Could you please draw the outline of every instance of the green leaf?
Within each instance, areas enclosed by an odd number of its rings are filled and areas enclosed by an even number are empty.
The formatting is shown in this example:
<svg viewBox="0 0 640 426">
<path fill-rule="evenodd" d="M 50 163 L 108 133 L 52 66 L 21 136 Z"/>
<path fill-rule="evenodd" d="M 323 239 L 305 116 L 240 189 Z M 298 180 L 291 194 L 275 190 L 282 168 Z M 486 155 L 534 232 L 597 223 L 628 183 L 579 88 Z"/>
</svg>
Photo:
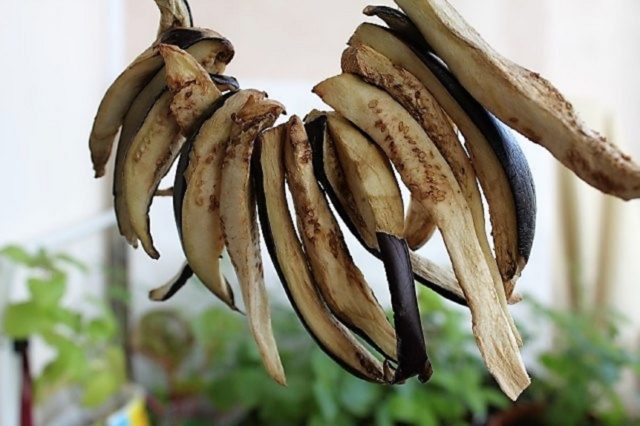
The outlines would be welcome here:
<svg viewBox="0 0 640 426">
<path fill-rule="evenodd" d="M 6 309 L 3 322 L 4 332 L 7 336 L 15 340 L 27 339 L 48 329 L 51 325 L 46 315 L 46 311 L 36 304 L 32 302 L 24 302 L 8 306 Z"/>
<path fill-rule="evenodd" d="M 86 332 L 88 337 L 91 341 L 95 343 L 99 343 L 108 342 L 112 340 L 116 337 L 118 333 L 117 324 L 116 324 L 108 318 L 98 318 L 90 321 L 87 325 Z"/>
<path fill-rule="evenodd" d="M 9 246 L 0 250 L 0 256 L 5 257 L 15 263 L 30 267 L 33 261 L 33 257 L 24 249 L 18 246 Z"/>
<path fill-rule="evenodd" d="M 62 253 L 54 255 L 54 260 L 60 261 L 69 265 L 81 272 L 86 273 L 89 271 L 89 267 L 81 261 L 67 254 Z"/>
<path fill-rule="evenodd" d="M 346 412 L 358 417 L 364 417 L 373 410 L 375 405 L 379 400 L 382 395 L 382 387 L 378 385 L 373 385 L 354 377 L 345 375 L 340 386 L 336 391 L 340 400 L 341 405 Z"/>
<path fill-rule="evenodd" d="M 83 405 L 92 408 L 99 407 L 104 404 L 119 391 L 120 383 L 117 377 L 109 371 L 98 371 L 93 373 L 91 379 L 87 381 L 84 388 L 84 392 L 82 400 Z"/>
<path fill-rule="evenodd" d="M 52 273 L 50 277 L 45 279 L 33 277 L 27 280 L 27 284 L 33 301 L 37 304 L 45 307 L 58 305 L 62 299 L 66 291 L 66 275 L 62 273 Z"/>
<path fill-rule="evenodd" d="M 337 402 L 334 398 L 333 389 L 328 387 L 320 382 L 313 383 L 313 393 L 321 413 L 324 420 L 331 421 L 337 417 L 338 413 L 338 406 Z"/>
</svg>

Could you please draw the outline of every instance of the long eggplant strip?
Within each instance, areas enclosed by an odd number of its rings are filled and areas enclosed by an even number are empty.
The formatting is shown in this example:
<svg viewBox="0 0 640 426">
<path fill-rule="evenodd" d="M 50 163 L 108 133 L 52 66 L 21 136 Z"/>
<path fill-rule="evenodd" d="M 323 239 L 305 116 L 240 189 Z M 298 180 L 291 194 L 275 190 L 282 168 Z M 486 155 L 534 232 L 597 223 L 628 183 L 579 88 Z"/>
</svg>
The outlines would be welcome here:
<svg viewBox="0 0 640 426">
<path fill-rule="evenodd" d="M 278 118 L 284 111 L 284 107 L 277 102 L 250 97 L 240 112 L 234 115 L 234 121 L 222 168 L 221 187 L 220 214 L 225 242 L 241 288 L 250 330 L 255 340 L 265 367 L 268 373 L 277 383 L 284 385 L 286 380 L 271 325 L 271 316 L 267 292 L 265 287 L 258 226 L 256 219 L 256 206 L 251 180 L 250 162 L 255 141 L 260 132 L 273 125 Z"/>
<path fill-rule="evenodd" d="M 161 87 L 149 97 L 154 101 L 164 89 L 165 83 L 165 78 L 163 74 L 164 62 L 157 49 L 153 46 L 139 56 L 114 82 L 107 91 L 100 105 L 94 121 L 89 144 L 96 178 L 101 177 L 105 174 L 105 168 L 112 151 L 115 139 L 119 129 L 124 122 L 137 97 L 153 79 L 160 82 Z M 230 42 L 217 33 L 209 30 L 192 28 L 188 29 L 175 29 L 167 32 L 159 39 L 160 43 L 175 45 L 186 50 L 200 60 L 207 70 L 212 73 L 222 73 L 234 55 L 234 49 Z M 139 115 L 144 115 L 150 109 L 151 105 L 147 105 Z"/>
<path fill-rule="evenodd" d="M 367 381 L 378 383 L 388 383 L 392 377 L 387 378 L 382 364 L 332 315 L 318 291 L 300 241 L 294 227 L 285 192 L 284 139 L 286 132 L 284 125 L 266 131 L 259 138 L 254 151 L 252 172 L 258 203 L 258 209 L 264 238 L 271 257 L 291 303 L 303 324 L 326 354 L 353 375 Z"/>
<path fill-rule="evenodd" d="M 352 234 L 374 257 L 381 257 L 378 247 L 377 237 L 373 242 L 366 237 L 376 230 L 369 230 L 360 213 L 345 178 L 344 173 L 339 165 L 333 142 L 327 142 L 329 138 L 327 127 L 327 120 L 325 116 L 318 116 L 318 118 L 310 117 L 306 126 L 307 130 L 314 152 L 314 167 L 317 175 L 338 214 Z M 416 281 L 449 300 L 455 303 L 466 306 L 466 301 L 463 293 L 452 272 L 448 274 L 431 262 L 412 253 L 411 259 Z M 445 277 L 444 281 L 438 281 L 439 277 Z"/>
<path fill-rule="evenodd" d="M 437 228 L 432 217 L 427 213 L 420 202 L 412 198 L 409 205 L 405 222 L 405 228 L 404 235 L 411 250 L 416 251 L 425 246 L 435 234 Z"/>
<path fill-rule="evenodd" d="M 418 373 L 420 381 L 426 382 L 432 376 L 432 367 L 427 355 L 425 343 L 417 301 L 412 267 L 406 242 L 403 237 L 404 227 L 404 212 L 401 193 L 394 174 L 388 160 L 378 147 L 350 123 L 338 114 L 330 113 L 328 117 L 329 132 L 335 144 L 339 162 L 346 176 L 347 183 L 354 196 L 358 209 L 363 215 L 369 229 L 375 229 L 381 259 L 384 263 L 390 290 L 397 337 L 398 364 L 395 381 L 401 382 Z"/>
<path fill-rule="evenodd" d="M 389 59 L 366 45 L 356 45 L 345 49 L 342 59 L 343 72 L 357 74 L 366 81 L 384 90 L 400 103 L 423 128 L 447 162 L 461 189 L 471 211 L 475 227 L 475 231 L 493 279 L 495 289 L 505 315 L 520 346 L 522 346 L 522 340 L 509 310 L 503 281 L 487 237 L 485 226 L 484 207 L 481 194 L 478 187 L 476 174 L 469 158 L 444 112 L 430 93 L 420 81 L 406 70 L 393 64 Z"/>
<path fill-rule="evenodd" d="M 321 294 L 334 315 L 344 324 L 380 350 L 390 359 L 397 360 L 396 347 L 396 335 L 383 310 L 358 267 L 354 264 L 345 242 L 341 231 L 318 184 L 313 168 L 311 147 L 303 123 L 295 116 L 288 122 L 285 149 L 285 163 L 287 174 L 287 180 L 290 186 L 304 248 Z"/>
<path fill-rule="evenodd" d="M 446 0 L 395 0 L 421 31 L 427 42 L 444 61 L 466 89 L 481 103 L 504 122 L 536 143 L 546 148 L 552 155 L 586 182 L 601 191 L 625 200 L 640 198 L 640 166 L 607 139 L 585 125 L 571 104 L 553 85 L 538 74 L 520 66 L 495 52 Z"/>
<path fill-rule="evenodd" d="M 464 136 L 476 172 L 489 206 L 496 257 L 504 282 L 511 283 L 506 289 L 512 288 L 528 261 L 535 233 L 536 209 L 535 191 L 529 167 L 522 151 L 509 131 L 472 98 L 435 56 L 415 52 L 387 29 L 370 24 L 362 24 L 352 38 L 350 44 L 366 44 L 385 56 L 417 77 L 454 121 Z"/>
<path fill-rule="evenodd" d="M 515 400 L 531 383 L 521 358 L 517 342 L 505 317 L 497 297 L 490 272 L 480 245 L 475 237 L 475 228 L 469 208 L 461 194 L 461 190 L 447 163 L 422 128 L 403 107 L 387 94 L 352 75 L 345 74 L 322 82 L 313 89 L 323 100 L 369 135 L 385 152 L 399 172 L 405 184 L 433 215 L 442 233 L 456 273 L 471 310 L 475 337 L 488 369 L 508 396 Z"/>
<path fill-rule="evenodd" d="M 132 139 L 124 160 L 121 197 L 116 196 L 116 209 L 119 217 L 128 217 L 132 233 L 124 236 L 131 241 L 139 240 L 150 257 L 156 259 L 160 256 L 154 245 L 150 230 L 149 210 L 155 193 L 162 179 L 169 171 L 180 152 L 185 141 L 183 135 L 191 133 L 193 124 L 222 96 L 206 70 L 188 53 L 171 45 L 160 45 L 159 49 L 165 61 L 167 81 L 170 91 L 164 93 L 158 102 L 154 105 L 137 134 Z"/>
</svg>

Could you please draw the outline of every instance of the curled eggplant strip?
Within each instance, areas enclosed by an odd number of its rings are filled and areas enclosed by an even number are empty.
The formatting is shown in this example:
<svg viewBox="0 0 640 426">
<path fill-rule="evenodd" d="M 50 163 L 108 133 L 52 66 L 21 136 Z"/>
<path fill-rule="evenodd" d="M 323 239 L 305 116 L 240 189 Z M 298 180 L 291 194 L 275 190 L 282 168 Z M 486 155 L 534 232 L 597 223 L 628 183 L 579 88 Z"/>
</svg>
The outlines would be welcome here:
<svg viewBox="0 0 640 426">
<path fill-rule="evenodd" d="M 254 142 L 261 131 L 272 126 L 285 109 L 282 105 L 274 101 L 264 100 L 251 96 L 239 112 L 232 117 L 234 122 L 227 147 L 222 169 L 221 185 L 220 214 L 225 242 L 240 285 L 250 330 L 255 340 L 268 374 L 279 384 L 285 385 L 286 379 L 271 326 L 271 316 L 267 292 L 265 287 L 258 226 L 256 219 L 256 209 L 254 193 L 252 188 L 250 162 L 253 150 Z"/>
<path fill-rule="evenodd" d="M 149 292 L 149 300 L 156 302 L 164 302 L 169 300 L 175 296 L 187 283 L 192 278 L 194 274 L 188 264 L 185 264 L 177 275 L 166 284 L 164 286 L 154 289 Z"/>
<path fill-rule="evenodd" d="M 285 149 L 285 161 L 287 177 L 298 219 L 298 223 L 304 247 L 321 294 L 334 315 L 349 328 L 378 348 L 390 359 L 396 360 L 396 335 L 383 310 L 358 267 L 354 264 L 345 242 L 341 231 L 318 184 L 311 161 L 312 155 L 311 147 L 303 123 L 295 116 L 288 122 Z"/>
<path fill-rule="evenodd" d="M 95 118 L 89 141 L 91 156 L 96 178 L 104 176 L 107 163 L 111 154 L 118 130 L 124 123 L 126 116 L 136 116 L 138 120 L 147 113 L 153 103 L 165 87 L 164 62 L 155 46 L 148 49 L 134 60 L 111 85 L 102 100 Z M 170 30 L 159 39 L 159 43 L 171 44 L 186 50 L 200 61 L 210 73 L 221 73 L 234 56 L 234 49 L 230 42 L 214 31 L 202 29 L 189 28 Z M 149 84 L 156 87 L 149 96 L 143 96 L 147 104 L 136 112 L 132 105 L 142 92 Z M 140 127 L 139 122 L 134 128 Z"/>
<path fill-rule="evenodd" d="M 371 24 L 362 24 L 350 40 L 349 45 L 366 44 L 412 74 L 427 88 L 455 123 L 464 136 L 475 170 L 488 202 L 496 257 L 509 297 L 516 282 L 527 263 L 533 243 L 536 220 L 536 196 L 532 176 L 525 156 L 511 133 L 479 104 L 457 81 L 439 59 L 432 55 L 416 52 L 388 30 Z"/>
<path fill-rule="evenodd" d="M 478 101 L 504 122 L 536 143 L 546 148 L 553 156 L 587 183 L 605 193 L 627 200 L 640 198 L 640 166 L 607 139 L 585 125 L 569 101 L 548 81 L 539 75 L 518 65 L 497 53 L 464 19 L 447 0 L 394 0 L 420 30 L 424 37 L 463 85 Z"/>
<path fill-rule="evenodd" d="M 211 79 L 207 71 L 188 53 L 174 46 L 161 44 L 158 48 L 165 61 L 167 82 L 171 91 L 166 91 L 153 106 L 136 135 L 132 138 L 126 154 L 122 168 L 122 192 L 116 195 L 116 210 L 118 219 L 123 218 L 130 227 L 124 236 L 131 242 L 139 240 L 147 253 L 154 259 L 161 257 L 154 245 L 150 230 L 149 210 L 155 193 L 162 179 L 169 171 L 183 147 L 185 140 L 182 134 L 189 134 L 194 124 L 222 95 Z"/>
<path fill-rule="evenodd" d="M 167 31 L 176 28 L 193 27 L 193 19 L 190 7 L 187 0 L 155 0 L 156 4 L 161 12 L 161 16 L 158 34 L 160 36 Z"/>
<path fill-rule="evenodd" d="M 404 182 L 411 191 L 433 215 L 442 233 L 456 273 L 472 313 L 476 341 L 490 373 L 494 376 L 505 393 L 514 400 L 529 386 L 530 381 L 520 355 L 518 345 L 498 300 L 490 271 L 475 232 L 472 215 L 460 188 L 449 166 L 422 128 L 405 109 L 386 93 L 364 82 L 355 76 L 344 74 L 324 81 L 314 88 L 314 92 L 337 111 L 363 130 L 383 149 L 400 174 Z"/>
<path fill-rule="evenodd" d="M 520 346 L 522 346 L 522 340 L 509 311 L 505 289 L 500 272 L 489 243 L 485 228 L 484 207 L 481 194 L 478 187 L 476 174 L 469 158 L 444 112 L 435 99 L 420 81 L 406 70 L 393 64 L 390 60 L 366 45 L 355 45 L 346 49 L 342 58 L 342 71 L 358 75 L 366 81 L 384 90 L 403 106 L 422 127 L 438 149 L 451 169 L 467 202 L 473 218 L 476 234 L 492 276 L 495 289 L 504 313 Z"/>
<path fill-rule="evenodd" d="M 285 173 L 284 152 L 286 129 L 284 125 L 265 131 L 259 138 L 254 151 L 252 170 L 257 198 L 260 221 L 268 250 L 291 303 L 301 321 L 325 353 L 333 359 L 347 371 L 364 380 L 376 383 L 387 383 L 392 380 L 393 371 L 388 378 L 382 364 L 335 318 L 326 305 L 318 290 L 292 220 L 285 192 Z"/>
<path fill-rule="evenodd" d="M 380 256 L 385 266 L 390 290 L 396 330 L 398 337 L 398 367 L 396 373 L 395 382 L 401 382 L 417 374 L 421 381 L 425 382 L 432 376 L 432 368 L 427 355 L 414 284 L 413 272 L 406 242 L 403 237 L 404 225 L 404 212 L 401 193 L 389 161 L 377 145 L 371 141 L 349 122 L 337 114 L 329 112 L 328 119 L 329 132 L 335 145 L 338 158 L 350 191 L 354 196 L 358 209 L 365 219 L 368 228 L 375 230 Z"/>
<path fill-rule="evenodd" d="M 404 235 L 411 250 L 416 251 L 425 246 L 435 234 L 437 227 L 433 219 L 425 210 L 420 202 L 414 199 L 413 198 L 410 202 L 405 222 L 405 228 Z"/>
</svg>

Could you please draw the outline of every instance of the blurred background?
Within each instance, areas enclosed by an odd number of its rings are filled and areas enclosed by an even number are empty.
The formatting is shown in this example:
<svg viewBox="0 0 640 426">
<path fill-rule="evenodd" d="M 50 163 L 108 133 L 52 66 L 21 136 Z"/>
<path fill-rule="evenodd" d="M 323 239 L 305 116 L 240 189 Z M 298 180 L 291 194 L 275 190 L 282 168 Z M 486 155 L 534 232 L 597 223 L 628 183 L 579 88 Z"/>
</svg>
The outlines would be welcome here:
<svg viewBox="0 0 640 426">
<path fill-rule="evenodd" d="M 425 395 L 459 397 L 462 390 L 435 383 L 430 391 L 412 385 L 397 393 L 383 394 L 339 376 L 333 366 L 313 351 L 288 310 L 284 293 L 266 256 L 266 276 L 283 328 L 291 330 L 291 368 L 314 389 L 304 402 L 265 383 L 264 396 L 282 392 L 282 399 L 262 408 L 259 390 L 263 379 L 250 344 L 237 337 L 246 335 L 242 321 L 228 315 L 196 285 L 189 286 L 166 306 L 156 306 L 147 301 L 147 291 L 170 280 L 183 263 L 169 199 L 156 199 L 152 209 L 152 229 L 163 258 L 152 262 L 141 252 L 127 249 L 114 232 L 110 180 L 93 180 L 87 141 L 97 106 L 112 80 L 155 39 L 159 14 L 153 1 L 116 0 L 4 1 L 0 35 L 2 98 L 0 105 L 0 176 L 8 185 L 0 215 L 0 247 L 20 246 L 25 252 L 12 251 L 0 264 L 0 313 L 29 297 L 30 268 L 58 263 L 55 253 L 65 253 L 85 266 L 64 273 L 64 293 L 59 304 L 87 321 L 89 329 L 100 328 L 95 340 L 105 347 L 125 348 L 123 383 L 138 383 L 151 398 L 146 410 L 158 424 L 176 424 L 216 414 L 217 423 L 188 424 L 368 424 L 374 420 L 380 424 L 484 424 L 492 413 L 514 411 L 492 393 L 493 383 L 484 376 L 469 378 L 483 384 L 460 409 L 460 418 L 447 420 L 424 401 Z M 539 205 L 538 232 L 531 260 L 517 288 L 529 300 L 513 308 L 516 319 L 531 338 L 525 348 L 526 363 L 539 373 L 541 385 L 525 398 L 536 411 L 554 411 L 548 395 L 572 394 L 566 405 L 579 407 L 578 425 L 586 418 L 596 424 L 627 424 L 638 409 L 639 387 L 636 359 L 640 342 L 640 261 L 640 203 L 623 203 L 601 195 L 562 170 L 546 151 L 522 139 L 536 180 Z M 640 159 L 637 137 L 640 132 L 640 25 L 640 3 L 635 0 L 534 0 L 451 0 L 458 9 L 500 53 L 548 78 L 574 102 L 586 121 Z M 339 72 L 340 56 L 350 35 L 365 18 L 360 12 L 368 1 L 310 1 L 258 0 L 223 1 L 190 0 L 196 25 L 213 28 L 233 41 L 237 55 L 226 72 L 237 77 L 243 87 L 257 87 L 287 105 L 289 113 L 302 114 L 323 106 L 310 91 L 316 83 Z M 10 338 L 0 335 L 0 426 L 18 425 L 19 364 Z M 422 294 L 421 305 L 439 315 L 434 322 L 462 332 L 470 328 L 467 313 Z M 442 370 L 448 369 L 452 381 L 465 382 L 461 360 L 478 357 L 468 339 L 439 330 L 441 346 L 459 342 L 470 347 L 464 355 L 444 353 Z M 350 239 L 353 255 L 382 301 L 388 300 L 384 270 Z M 39 375 L 61 351 L 47 336 L 31 342 L 32 369 Z M 444 246 L 437 240 L 421 252 L 444 266 L 448 261 Z M 303 406 L 309 417 L 296 412 L 280 420 L 275 413 L 286 411 L 276 404 Z M 340 397 L 321 393 L 342 382 L 353 391 Z M 41 408 L 40 423 L 55 424 L 56 412 Z M 185 332 L 164 336 L 154 328 L 168 324 Z M 237 346 L 206 347 L 206 342 L 220 340 L 220 334 Z M 234 390 L 244 383 L 257 389 L 253 398 Z M 190 348 L 190 353 L 168 357 L 176 347 Z M 580 383 L 588 390 L 577 396 L 568 391 Z M 226 375 L 223 366 L 236 365 L 238 376 Z M 145 342 L 139 336 L 158 335 L 159 342 Z M 191 376 L 207 377 L 207 383 L 196 383 Z M 134 387 L 130 400 L 140 396 L 139 386 Z M 372 414 L 379 405 L 389 413 Z M 557 353 L 558 340 L 567 346 Z M 579 368 L 567 375 L 572 362 Z M 221 401 L 221 393 L 236 400 Z M 39 248 L 49 249 L 38 259 Z M 209 408 L 214 414 L 198 415 Z"/>
</svg>

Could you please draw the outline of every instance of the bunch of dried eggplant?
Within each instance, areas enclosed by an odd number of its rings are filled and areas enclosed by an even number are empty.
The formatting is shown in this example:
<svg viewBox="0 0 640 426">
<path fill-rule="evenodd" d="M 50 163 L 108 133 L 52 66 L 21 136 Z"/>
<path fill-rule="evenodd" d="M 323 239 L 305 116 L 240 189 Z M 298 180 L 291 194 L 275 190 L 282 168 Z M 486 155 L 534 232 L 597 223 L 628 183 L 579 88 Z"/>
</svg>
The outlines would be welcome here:
<svg viewBox="0 0 640 426">
<path fill-rule="evenodd" d="M 470 309 L 476 341 L 489 370 L 507 395 L 515 400 L 530 382 L 519 352 L 522 341 L 507 306 L 520 300 L 513 290 L 529 259 L 535 234 L 536 198 L 531 171 L 510 127 L 543 146 L 595 188 L 625 199 L 640 198 L 640 167 L 580 121 L 570 104 L 546 80 L 496 54 L 445 0 L 395 0 L 402 10 L 369 5 L 364 14 L 380 18 L 386 26 L 363 23 L 350 39 L 342 57 L 342 74 L 320 83 L 313 90 L 333 111 L 313 111 L 303 120 L 294 115 L 287 123 L 275 125 L 286 108 L 259 90 L 241 90 L 235 78 L 222 75 L 235 54 L 231 42 L 212 30 L 194 27 L 187 0 L 156 0 L 162 15 L 158 39 L 115 80 L 101 103 L 89 142 L 96 176 L 102 177 L 119 130 L 114 177 L 114 201 L 120 232 L 134 248 L 139 244 L 154 259 L 160 258 L 150 231 L 149 209 L 161 182 L 176 162 L 176 176 L 172 192 L 176 223 L 187 262 L 174 280 L 150 293 L 152 300 L 167 301 L 195 275 L 221 301 L 238 311 L 233 289 L 221 272 L 220 260 L 226 250 L 235 270 L 248 322 L 268 374 L 281 385 L 287 382 L 272 330 L 260 248 L 260 229 L 285 290 L 302 323 L 327 354 L 355 376 L 375 383 L 396 384 L 415 376 L 425 383 L 433 374 L 414 290 L 415 281 Z M 388 318 L 358 266 L 353 261 L 334 210 L 361 244 L 385 266 L 394 317 Z M 444 269 L 416 253 L 440 230 L 454 267 Z M 412 197 L 405 209 L 398 176 Z M 491 242 L 486 230 L 485 199 L 492 231 Z"/>
</svg>

